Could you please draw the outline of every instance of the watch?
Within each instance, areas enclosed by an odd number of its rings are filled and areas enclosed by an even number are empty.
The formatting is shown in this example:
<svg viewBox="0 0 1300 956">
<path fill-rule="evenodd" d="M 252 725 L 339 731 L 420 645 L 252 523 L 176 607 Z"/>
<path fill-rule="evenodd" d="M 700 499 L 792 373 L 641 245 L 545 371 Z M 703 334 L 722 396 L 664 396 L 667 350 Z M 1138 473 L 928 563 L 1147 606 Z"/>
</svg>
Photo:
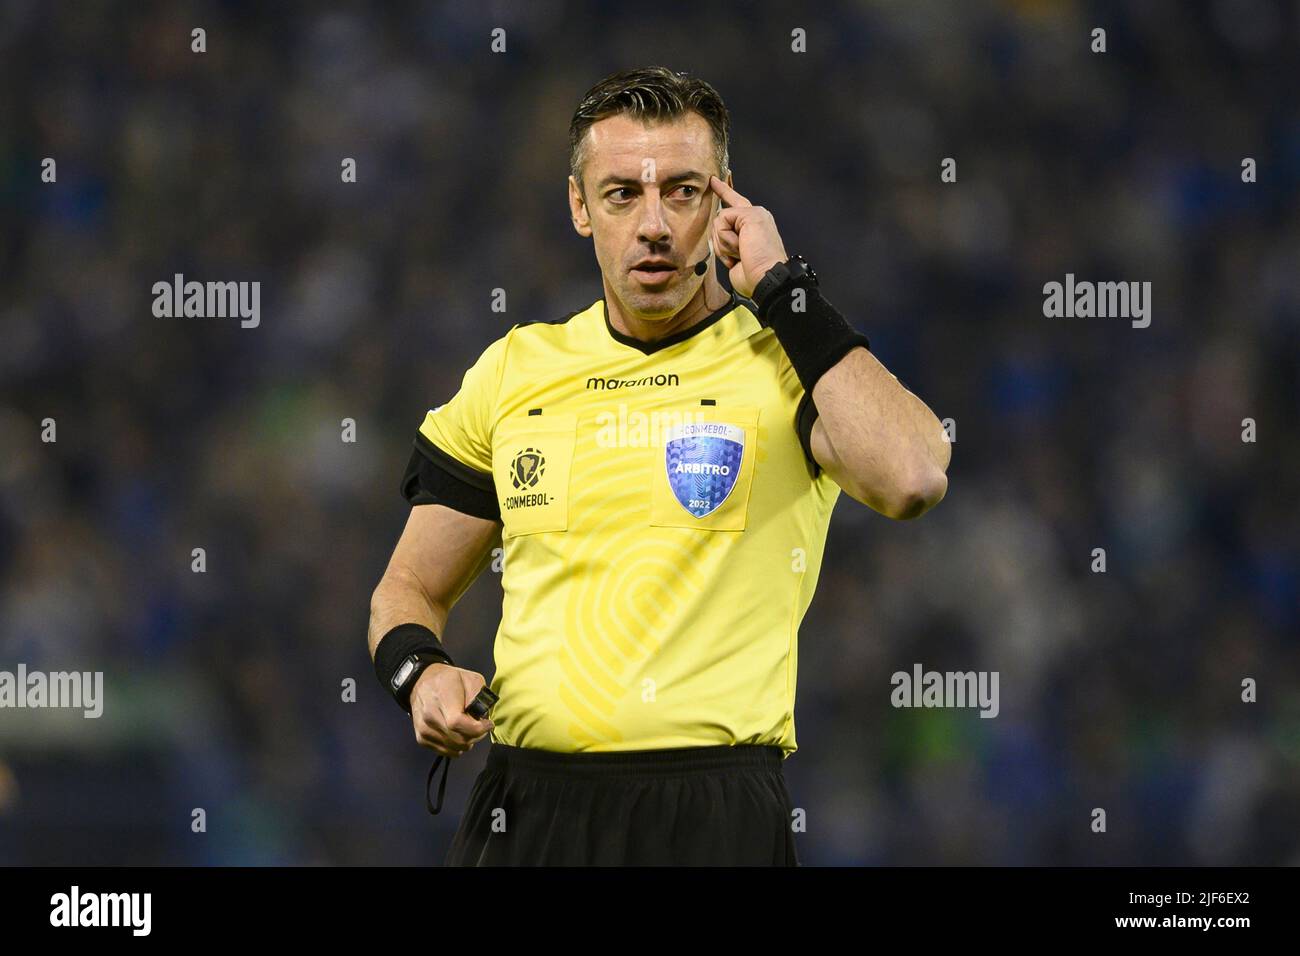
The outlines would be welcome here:
<svg viewBox="0 0 1300 956">
<path fill-rule="evenodd" d="M 418 651 L 409 655 L 399 664 L 390 681 L 390 691 L 405 711 L 410 712 L 410 694 L 418 678 L 427 667 L 437 663 L 450 663 L 446 658 L 432 651 Z"/>
<path fill-rule="evenodd" d="M 759 281 L 754 290 L 752 298 L 761 318 L 767 305 L 781 292 L 793 286 L 818 286 L 817 275 L 801 255 L 796 254 L 785 262 L 777 264 L 770 268 Z"/>
</svg>

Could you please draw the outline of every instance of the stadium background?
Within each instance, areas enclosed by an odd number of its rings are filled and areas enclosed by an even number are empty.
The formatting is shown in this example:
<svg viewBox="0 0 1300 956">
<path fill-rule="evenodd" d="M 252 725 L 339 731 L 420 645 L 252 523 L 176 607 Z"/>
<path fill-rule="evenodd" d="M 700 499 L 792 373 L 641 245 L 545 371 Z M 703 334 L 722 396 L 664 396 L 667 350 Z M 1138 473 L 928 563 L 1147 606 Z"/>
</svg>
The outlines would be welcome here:
<svg viewBox="0 0 1300 956">
<path fill-rule="evenodd" d="M 364 864 L 440 862 L 487 744 L 454 765 L 443 816 L 428 817 L 421 793 L 429 756 L 375 682 L 364 650 L 368 600 L 407 512 L 396 487 L 423 411 L 447 398 L 478 351 L 515 321 L 560 317 L 602 294 L 590 244 L 572 233 L 565 201 L 568 121 L 582 91 L 613 70 L 661 63 L 709 79 L 731 108 L 736 187 L 773 211 L 788 248 L 815 263 L 829 299 L 870 335 L 880 359 L 958 431 L 947 500 L 917 523 L 894 523 L 842 497 L 834 516 L 820 590 L 801 632 L 796 753 L 785 772 L 809 825 L 799 844 L 806 864 L 1300 864 L 1300 749 L 1297 321 L 1300 317 L 1300 101 L 1295 98 L 1300 7 L 1249 0 L 1203 4 L 941 3 L 698 4 L 486 3 L 330 7 L 236 3 L 79 5 L 0 3 L 0 666 L 105 671 L 106 715 L 0 711 L 0 863 Z M 914 665 L 1001 672 L 1001 715 L 891 709 L 889 675 Z M 151 286 L 179 272 L 194 280 L 261 280 L 262 322 L 153 318 Z M 1070 272 L 1083 279 L 1153 282 L 1153 321 L 1043 318 L 1041 286 Z M 462 662 L 489 675 L 500 579 L 487 572 L 455 611 L 447 642 Z M 38 181 L 43 156 L 58 159 L 57 185 Z M 1259 680 L 1259 703 L 1239 701 L 1242 677 Z M 359 183 L 340 183 L 341 158 L 357 158 Z M 807 29 L 809 53 L 788 52 L 793 27 Z M 1088 52 L 1095 26 L 1107 28 L 1108 53 Z M 207 54 L 188 51 L 194 26 L 207 29 Z M 1090 832 L 1091 808 L 1107 809 L 1108 833 Z M 1258 160 L 1259 182 L 1239 181 L 1244 156 Z M 39 442 L 44 417 L 57 419 L 58 444 Z M 507 30 L 507 54 L 488 51 L 493 27 Z M 938 181 L 946 156 L 958 159 L 958 183 Z M 207 573 L 190 572 L 191 548 L 207 549 Z M 1108 572 L 1090 572 L 1092 548 L 1107 548 Z M 342 678 L 357 679 L 359 702 L 341 702 Z M 1258 421 L 1258 443 L 1240 441 L 1242 418 Z M 509 293 L 505 316 L 489 310 L 496 287 Z M 357 420 L 357 443 L 339 441 L 345 417 Z M 207 833 L 190 831 L 194 807 L 207 810 Z"/>
</svg>

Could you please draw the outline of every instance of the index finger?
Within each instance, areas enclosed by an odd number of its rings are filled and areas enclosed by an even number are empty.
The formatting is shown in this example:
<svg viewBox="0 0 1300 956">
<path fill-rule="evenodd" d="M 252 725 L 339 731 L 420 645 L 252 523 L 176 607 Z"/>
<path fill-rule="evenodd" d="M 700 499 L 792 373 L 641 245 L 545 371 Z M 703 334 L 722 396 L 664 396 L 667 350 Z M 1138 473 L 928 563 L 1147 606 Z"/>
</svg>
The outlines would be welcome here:
<svg viewBox="0 0 1300 956">
<path fill-rule="evenodd" d="M 742 206 L 746 207 L 753 206 L 751 202 L 728 185 L 716 175 L 711 175 L 710 180 L 710 186 L 721 198 L 724 203 L 729 206 Z"/>
</svg>

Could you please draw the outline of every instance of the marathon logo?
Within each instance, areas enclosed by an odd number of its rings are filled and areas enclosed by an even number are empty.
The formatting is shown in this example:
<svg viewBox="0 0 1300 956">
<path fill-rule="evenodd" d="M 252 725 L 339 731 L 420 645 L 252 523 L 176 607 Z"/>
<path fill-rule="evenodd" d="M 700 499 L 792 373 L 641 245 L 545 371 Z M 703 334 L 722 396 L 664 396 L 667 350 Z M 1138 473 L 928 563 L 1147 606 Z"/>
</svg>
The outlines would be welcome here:
<svg viewBox="0 0 1300 956">
<path fill-rule="evenodd" d="M 679 376 L 674 373 L 669 373 L 633 379 L 626 379 L 591 377 L 587 379 L 586 386 L 587 390 L 605 390 L 634 387 L 653 386 L 679 386 Z"/>
</svg>

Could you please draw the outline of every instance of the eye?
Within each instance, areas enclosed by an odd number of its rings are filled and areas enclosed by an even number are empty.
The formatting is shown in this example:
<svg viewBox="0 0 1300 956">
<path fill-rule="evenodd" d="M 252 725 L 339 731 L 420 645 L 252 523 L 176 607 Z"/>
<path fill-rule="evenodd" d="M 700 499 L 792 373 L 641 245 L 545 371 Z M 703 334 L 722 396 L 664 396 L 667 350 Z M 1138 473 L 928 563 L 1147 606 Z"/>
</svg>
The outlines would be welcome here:
<svg viewBox="0 0 1300 956">
<path fill-rule="evenodd" d="M 629 187 L 620 187 L 607 194 L 607 198 L 613 199 L 617 197 L 617 194 L 632 191 Z"/>
<path fill-rule="evenodd" d="M 699 192 L 698 187 L 688 184 L 684 184 L 678 188 L 681 189 L 687 189 L 695 191 L 687 198 L 694 198 L 695 194 Z"/>
</svg>

